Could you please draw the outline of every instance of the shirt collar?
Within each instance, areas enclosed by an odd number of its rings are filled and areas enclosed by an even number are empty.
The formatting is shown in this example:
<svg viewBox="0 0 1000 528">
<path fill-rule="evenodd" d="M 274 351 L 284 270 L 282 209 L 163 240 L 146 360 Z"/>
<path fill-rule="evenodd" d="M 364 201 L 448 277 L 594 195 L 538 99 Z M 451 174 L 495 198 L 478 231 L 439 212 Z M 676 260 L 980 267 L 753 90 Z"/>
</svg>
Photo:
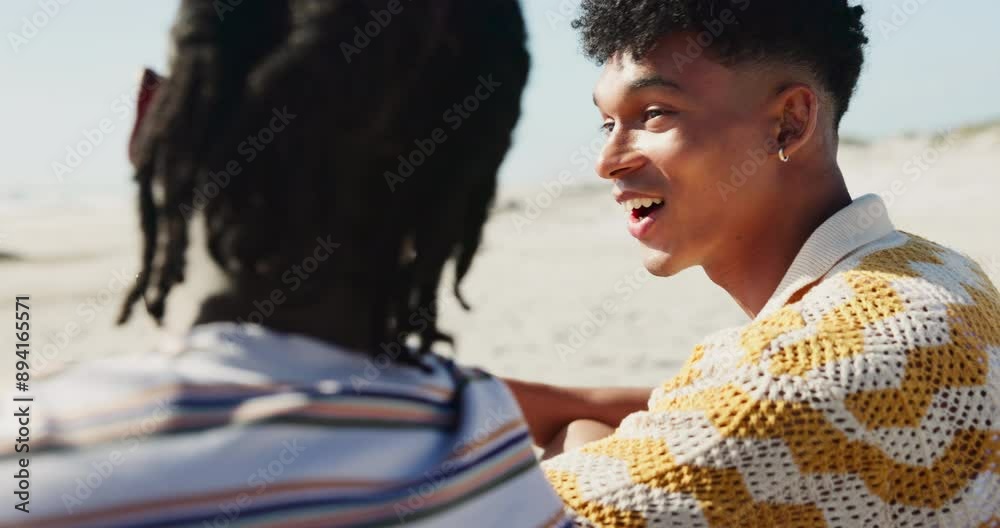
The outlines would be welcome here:
<svg viewBox="0 0 1000 528">
<path fill-rule="evenodd" d="M 845 257 L 859 248 L 892 233 L 895 229 L 890 219 L 884 202 L 876 194 L 868 194 L 856 199 L 849 205 L 836 213 L 817 228 L 804 244 L 772 296 L 755 319 L 759 320 L 773 313 L 782 307 L 801 289 L 819 280 Z"/>
</svg>

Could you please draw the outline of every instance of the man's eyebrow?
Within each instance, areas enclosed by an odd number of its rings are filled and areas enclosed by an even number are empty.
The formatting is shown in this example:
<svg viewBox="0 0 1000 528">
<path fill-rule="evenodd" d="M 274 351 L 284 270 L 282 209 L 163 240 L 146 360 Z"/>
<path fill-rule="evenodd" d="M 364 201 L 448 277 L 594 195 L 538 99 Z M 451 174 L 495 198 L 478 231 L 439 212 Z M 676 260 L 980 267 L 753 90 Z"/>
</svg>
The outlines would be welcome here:
<svg viewBox="0 0 1000 528">
<path fill-rule="evenodd" d="M 628 91 L 635 91 L 650 87 L 662 87 L 678 91 L 683 91 L 679 84 L 674 81 L 663 78 L 657 75 L 651 75 L 639 78 L 628 84 Z"/>
<path fill-rule="evenodd" d="M 674 81 L 663 78 L 657 75 L 648 75 L 634 80 L 629 83 L 626 90 L 629 93 L 651 87 L 658 87 L 665 88 L 679 92 L 684 92 L 679 84 Z M 594 105 L 598 106 L 596 95 L 594 93 L 593 98 Z"/>
</svg>

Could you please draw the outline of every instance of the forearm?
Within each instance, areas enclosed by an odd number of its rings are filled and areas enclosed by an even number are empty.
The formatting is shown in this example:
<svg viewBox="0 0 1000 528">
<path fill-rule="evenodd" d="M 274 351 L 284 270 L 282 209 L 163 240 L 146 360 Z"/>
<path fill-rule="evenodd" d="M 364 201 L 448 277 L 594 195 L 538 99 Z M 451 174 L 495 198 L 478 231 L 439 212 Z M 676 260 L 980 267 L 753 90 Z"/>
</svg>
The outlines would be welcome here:
<svg viewBox="0 0 1000 528">
<path fill-rule="evenodd" d="M 650 396 L 653 391 L 652 387 L 635 388 L 617 387 L 605 387 L 603 388 L 579 389 L 586 391 L 588 396 L 588 407 L 591 411 L 575 418 L 586 418 L 600 421 L 616 428 L 624 418 L 633 413 L 647 409 Z"/>
<path fill-rule="evenodd" d="M 645 409 L 652 388 L 601 388 L 563 387 L 512 380 L 504 380 L 513 392 L 525 416 L 536 445 L 548 445 L 557 434 L 572 421 L 580 419 L 592 419 L 616 427 L 626 415 Z"/>
</svg>

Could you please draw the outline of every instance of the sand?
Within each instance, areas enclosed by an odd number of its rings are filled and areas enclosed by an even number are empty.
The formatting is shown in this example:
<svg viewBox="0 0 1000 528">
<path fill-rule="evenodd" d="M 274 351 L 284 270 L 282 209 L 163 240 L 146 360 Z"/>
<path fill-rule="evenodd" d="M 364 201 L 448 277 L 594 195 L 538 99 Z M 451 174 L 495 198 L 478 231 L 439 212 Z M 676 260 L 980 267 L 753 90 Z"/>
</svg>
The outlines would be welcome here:
<svg viewBox="0 0 1000 528">
<path fill-rule="evenodd" d="M 624 214 L 610 196 L 610 185 L 591 175 L 580 175 L 573 186 L 559 186 L 557 177 L 541 177 L 536 185 L 504 186 L 487 229 L 483 248 L 463 289 L 474 311 L 462 312 L 449 294 L 444 293 L 442 327 L 456 336 L 458 359 L 502 375 L 563 384 L 586 385 L 653 386 L 673 375 L 700 338 L 716 330 L 745 323 L 747 319 L 726 294 L 696 268 L 667 279 L 650 277 L 641 267 L 641 247 L 625 232 Z M 112 325 L 126 284 L 137 271 L 139 238 L 133 205 L 123 202 L 98 208 L 22 209 L 0 212 L 0 269 L 5 307 L 0 316 L 11 320 L 14 294 L 31 294 L 34 350 L 32 357 L 36 373 L 90 358 L 147 352 L 161 333 L 143 316 L 121 329 Z M 842 147 L 841 162 L 853 196 L 877 192 L 885 197 L 896 226 L 960 250 L 978 260 L 992 277 L 1000 284 L 1000 204 L 1000 127 L 973 134 L 953 134 L 943 143 L 925 136 L 884 140 L 872 145 Z M 181 331 L 200 295 L 210 286 L 210 278 L 184 286 L 172 301 L 167 333 Z M 0 362 L 0 380 L 13 380 L 14 358 Z"/>
</svg>

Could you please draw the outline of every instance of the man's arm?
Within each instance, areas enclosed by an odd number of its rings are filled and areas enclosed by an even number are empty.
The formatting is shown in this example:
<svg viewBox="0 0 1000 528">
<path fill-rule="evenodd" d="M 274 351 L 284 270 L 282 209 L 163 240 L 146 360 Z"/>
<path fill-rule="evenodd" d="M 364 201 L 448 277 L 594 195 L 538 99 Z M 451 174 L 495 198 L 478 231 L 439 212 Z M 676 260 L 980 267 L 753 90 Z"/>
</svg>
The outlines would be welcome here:
<svg viewBox="0 0 1000 528">
<path fill-rule="evenodd" d="M 604 388 L 562 387 L 508 379 L 504 380 L 516 398 L 526 419 L 535 444 L 541 446 L 549 445 L 559 432 L 572 422 L 579 419 L 590 419 L 615 427 L 629 414 L 646 409 L 652 388 Z"/>
</svg>

